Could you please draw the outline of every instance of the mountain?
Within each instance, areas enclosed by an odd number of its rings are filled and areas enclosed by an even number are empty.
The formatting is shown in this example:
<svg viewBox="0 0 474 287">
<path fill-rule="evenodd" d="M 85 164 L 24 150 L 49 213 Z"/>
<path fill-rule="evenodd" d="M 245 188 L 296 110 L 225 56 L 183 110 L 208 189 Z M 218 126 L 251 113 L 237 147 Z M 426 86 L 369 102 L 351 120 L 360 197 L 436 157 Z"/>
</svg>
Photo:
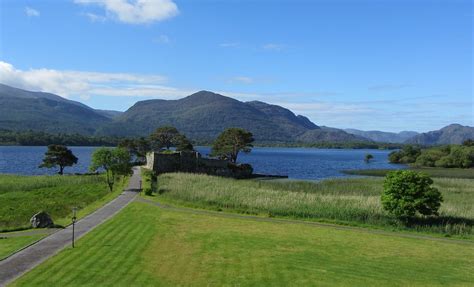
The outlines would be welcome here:
<svg viewBox="0 0 474 287">
<path fill-rule="evenodd" d="M 124 113 L 120 111 L 111 110 L 107 110 L 95 109 L 96 112 L 108 118 L 112 119 L 116 118 L 122 114 Z"/>
<path fill-rule="evenodd" d="M 329 132 L 322 129 L 303 116 L 298 116 L 289 110 L 279 106 L 257 101 L 243 102 L 221 95 L 207 91 L 201 91 L 187 97 L 176 100 L 148 100 L 138 102 L 112 122 L 105 125 L 98 132 L 105 135 L 125 135 L 142 136 L 150 134 L 157 127 L 165 125 L 172 125 L 192 139 L 200 141 L 209 141 L 215 139 L 225 128 L 234 127 L 240 127 L 251 131 L 258 142 L 293 142 L 297 141 L 312 142 L 330 138 L 334 141 L 345 141 L 356 138 L 341 130 L 336 130 Z"/>
<path fill-rule="evenodd" d="M 252 132 L 256 140 L 261 143 L 282 143 L 301 142 L 306 143 L 331 142 L 370 141 L 365 138 L 347 133 L 341 130 L 318 126 L 302 115 L 296 115 L 288 109 L 258 101 L 242 102 L 229 97 L 206 91 L 201 91 L 184 98 L 176 100 L 149 100 L 137 102 L 125 112 L 92 109 L 86 105 L 49 93 L 27 91 L 0 84 L 0 129 L 44 131 L 51 133 L 77 133 L 85 135 L 128 136 L 147 136 L 158 127 L 166 125 L 172 125 L 193 140 L 209 142 L 213 140 L 225 129 L 231 127 L 239 127 L 244 128 Z"/>
<path fill-rule="evenodd" d="M 413 131 L 403 131 L 398 133 L 378 131 L 365 131 L 354 129 L 344 129 L 344 131 L 354 135 L 361 136 L 368 139 L 372 140 L 376 142 L 393 143 L 402 143 L 411 138 L 419 134 Z"/>
<path fill-rule="evenodd" d="M 439 130 L 429 132 L 420 134 L 407 140 L 405 143 L 413 144 L 428 145 L 456 144 L 462 144 L 462 142 L 468 139 L 474 139 L 474 127 L 467 126 L 463 126 L 459 124 L 451 124 Z"/>
<path fill-rule="evenodd" d="M 79 102 L 68 100 L 59 96 L 50 93 L 34 92 L 24 90 L 0 84 L 0 128 L 12 130 L 25 130 L 44 131 L 52 133 L 78 133 L 88 135 L 94 134 L 97 127 L 102 125 L 112 120 L 93 109 Z"/>
</svg>

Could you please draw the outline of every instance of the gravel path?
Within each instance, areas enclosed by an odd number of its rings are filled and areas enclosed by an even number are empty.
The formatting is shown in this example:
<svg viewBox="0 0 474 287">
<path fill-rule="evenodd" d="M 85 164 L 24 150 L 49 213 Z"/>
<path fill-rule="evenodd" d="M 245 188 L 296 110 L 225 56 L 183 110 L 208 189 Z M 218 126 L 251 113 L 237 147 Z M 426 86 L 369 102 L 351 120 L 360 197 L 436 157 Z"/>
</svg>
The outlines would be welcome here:
<svg viewBox="0 0 474 287">
<path fill-rule="evenodd" d="M 0 286 L 5 286 L 12 281 L 33 268 L 71 244 L 72 230 L 72 226 L 68 226 L 28 247 L 1 261 L 0 262 Z M 123 208 L 135 198 L 140 187 L 140 168 L 135 166 L 133 175 L 130 179 L 128 188 L 124 192 L 101 208 L 97 210 L 93 213 L 79 220 L 75 225 L 75 235 L 76 239 L 80 238 L 94 228 L 113 216 Z"/>
</svg>

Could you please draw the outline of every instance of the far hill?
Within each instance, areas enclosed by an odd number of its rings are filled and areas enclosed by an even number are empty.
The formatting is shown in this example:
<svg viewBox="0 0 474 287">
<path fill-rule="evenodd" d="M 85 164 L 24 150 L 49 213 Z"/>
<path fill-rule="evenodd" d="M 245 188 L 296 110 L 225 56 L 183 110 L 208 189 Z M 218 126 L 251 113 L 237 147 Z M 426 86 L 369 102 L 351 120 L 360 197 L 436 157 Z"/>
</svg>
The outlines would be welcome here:
<svg viewBox="0 0 474 287">
<path fill-rule="evenodd" d="M 361 138 L 336 129 L 329 131 L 323 130 L 304 116 L 298 116 L 289 110 L 279 106 L 257 101 L 243 102 L 221 95 L 207 91 L 201 91 L 187 97 L 176 100 L 150 100 L 138 102 L 112 122 L 103 126 L 98 133 L 108 135 L 131 136 L 142 136 L 150 134 L 157 126 L 172 125 L 192 139 L 200 141 L 208 141 L 212 140 L 225 129 L 231 127 L 240 127 L 251 131 L 258 142 L 294 142 L 298 141 L 309 142 L 330 140 L 336 142 L 361 140 Z"/>
<path fill-rule="evenodd" d="M 376 142 L 391 143 L 402 143 L 411 138 L 419 134 L 419 133 L 412 131 L 403 131 L 398 133 L 378 131 L 365 131 L 354 129 L 345 129 L 343 130 L 351 134 L 360 136 L 372 140 Z"/>
<path fill-rule="evenodd" d="M 465 140 L 470 139 L 474 139 L 474 127 L 467 126 L 463 126 L 459 124 L 451 124 L 439 130 L 429 132 L 420 134 L 406 141 L 405 143 L 413 144 L 428 145 L 458 144 L 462 144 Z"/>
<path fill-rule="evenodd" d="M 0 84 L 0 128 L 19 131 L 24 130 L 44 131 L 51 133 L 78 133 L 86 135 L 90 135 L 95 133 L 97 127 L 112 120 L 93 109 L 81 103 L 69 100 L 50 93 L 34 92 L 24 90 Z"/>
</svg>

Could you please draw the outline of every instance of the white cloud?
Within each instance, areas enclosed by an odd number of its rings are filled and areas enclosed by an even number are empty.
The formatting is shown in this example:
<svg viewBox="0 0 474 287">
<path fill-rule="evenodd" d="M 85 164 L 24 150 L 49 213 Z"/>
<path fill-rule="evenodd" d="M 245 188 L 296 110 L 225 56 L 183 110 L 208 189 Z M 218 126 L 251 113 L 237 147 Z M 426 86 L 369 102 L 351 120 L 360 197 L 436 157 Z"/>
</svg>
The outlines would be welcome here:
<svg viewBox="0 0 474 287">
<path fill-rule="evenodd" d="M 230 78 L 228 82 L 231 83 L 251 84 L 254 83 L 254 79 L 249 77 L 243 76 L 237 76 L 237 77 Z"/>
<path fill-rule="evenodd" d="M 104 8 L 107 18 L 113 18 L 118 20 L 118 21 L 130 24 L 145 24 L 168 19 L 176 16 L 179 12 L 177 5 L 171 0 L 136 0 L 132 1 L 128 0 L 74 0 L 75 3 L 80 4 L 87 4 L 96 5 Z"/>
<path fill-rule="evenodd" d="M 106 17 L 92 13 L 83 13 L 82 15 L 86 16 L 91 22 L 104 22 L 106 19 Z"/>
<path fill-rule="evenodd" d="M 57 94 L 64 97 L 78 97 L 84 99 L 94 95 L 109 96 L 143 96 L 169 98 L 175 98 L 190 95 L 189 91 L 180 90 L 161 85 L 166 82 L 166 78 L 160 75 L 149 75 L 122 73 L 102 73 L 96 72 L 46 69 L 35 69 L 25 70 L 17 69 L 12 65 L 8 63 L 0 61 L 0 82 L 12 86 L 29 90 L 49 92 Z"/>
<path fill-rule="evenodd" d="M 28 17 L 38 17 L 40 16 L 40 12 L 37 10 L 27 6 L 26 8 L 25 6 L 25 12 Z"/>
<path fill-rule="evenodd" d="M 267 43 L 269 44 L 265 44 L 261 47 L 265 50 L 272 51 L 281 51 L 286 48 L 286 45 L 273 43 Z"/>
<path fill-rule="evenodd" d="M 236 48 L 240 47 L 240 43 L 236 42 L 232 42 L 230 43 L 223 43 L 219 44 L 219 47 L 226 48 Z"/>
<path fill-rule="evenodd" d="M 407 84 L 382 84 L 380 85 L 376 85 L 368 87 L 369 92 L 370 91 L 381 92 L 388 91 L 392 91 L 399 90 L 404 88 L 411 87 L 411 85 Z"/>
</svg>

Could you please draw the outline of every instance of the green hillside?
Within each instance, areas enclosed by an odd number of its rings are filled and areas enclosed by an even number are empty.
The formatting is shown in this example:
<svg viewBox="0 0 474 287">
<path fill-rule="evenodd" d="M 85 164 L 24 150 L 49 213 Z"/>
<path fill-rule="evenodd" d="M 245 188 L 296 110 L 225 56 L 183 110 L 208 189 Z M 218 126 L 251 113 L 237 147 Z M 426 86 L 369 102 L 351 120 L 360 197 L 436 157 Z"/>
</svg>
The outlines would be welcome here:
<svg viewBox="0 0 474 287">
<path fill-rule="evenodd" d="M 138 102 L 113 122 L 105 125 L 98 132 L 107 135 L 126 135 L 141 136 L 149 134 L 158 126 L 169 125 L 174 126 L 189 137 L 195 140 L 202 141 L 212 140 L 227 127 L 240 127 L 251 131 L 258 142 L 293 142 L 297 141 L 310 142 L 320 139 L 336 141 L 356 140 L 358 138 L 341 130 L 333 129 L 328 137 L 329 132 L 321 129 L 304 116 L 297 116 L 289 110 L 282 107 L 261 102 L 243 102 L 207 91 L 201 91 L 182 99 L 176 100 L 150 100 Z M 318 136 L 314 136 L 313 133 L 305 134 L 310 131 L 317 131 Z"/>
<path fill-rule="evenodd" d="M 76 133 L 88 135 L 94 134 L 97 127 L 112 120 L 98 113 L 93 109 L 78 102 L 68 100 L 53 94 L 26 91 L 0 84 L 0 128 L 10 130 L 26 130 L 43 131 L 51 133 Z"/>
</svg>

